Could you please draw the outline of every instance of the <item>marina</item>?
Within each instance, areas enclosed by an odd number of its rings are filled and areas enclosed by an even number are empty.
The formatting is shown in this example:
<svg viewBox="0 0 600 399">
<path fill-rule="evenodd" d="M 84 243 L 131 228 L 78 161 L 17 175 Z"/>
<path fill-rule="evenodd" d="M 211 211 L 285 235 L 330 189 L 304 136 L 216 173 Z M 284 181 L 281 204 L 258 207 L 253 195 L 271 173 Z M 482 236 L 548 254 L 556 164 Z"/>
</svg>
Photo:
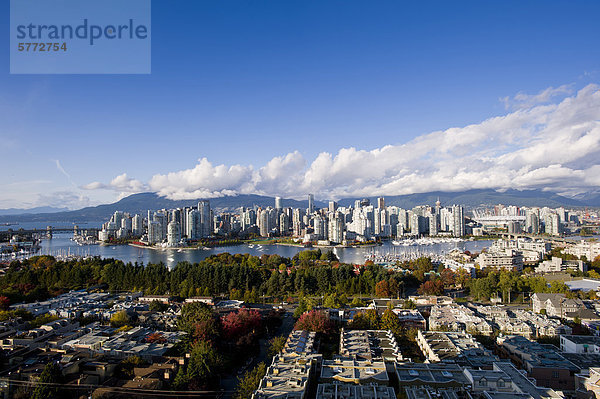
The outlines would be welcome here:
<svg viewBox="0 0 600 399">
<path fill-rule="evenodd" d="M 162 263 L 171 268 L 179 262 L 197 263 L 209 256 L 222 253 L 241 254 L 247 253 L 254 256 L 270 255 L 274 254 L 290 258 L 308 248 L 269 244 L 243 244 L 230 246 L 196 249 L 184 249 L 178 248 L 159 250 L 155 250 L 127 245 L 82 245 L 72 240 L 72 233 L 54 234 L 52 239 L 41 239 L 39 250 L 34 255 L 50 255 L 60 259 L 69 259 L 99 256 L 103 258 L 114 258 L 126 262 L 147 264 L 152 263 Z M 398 246 L 389 241 L 385 241 L 378 247 L 338 248 L 330 248 L 341 262 L 355 264 L 364 264 L 368 257 L 374 257 L 378 262 L 395 262 L 395 259 L 409 259 L 421 256 L 429 256 L 433 259 L 438 256 L 442 256 L 455 248 L 465 251 L 478 252 L 491 245 L 491 241 L 476 241 L 442 242 L 424 245 Z"/>
</svg>

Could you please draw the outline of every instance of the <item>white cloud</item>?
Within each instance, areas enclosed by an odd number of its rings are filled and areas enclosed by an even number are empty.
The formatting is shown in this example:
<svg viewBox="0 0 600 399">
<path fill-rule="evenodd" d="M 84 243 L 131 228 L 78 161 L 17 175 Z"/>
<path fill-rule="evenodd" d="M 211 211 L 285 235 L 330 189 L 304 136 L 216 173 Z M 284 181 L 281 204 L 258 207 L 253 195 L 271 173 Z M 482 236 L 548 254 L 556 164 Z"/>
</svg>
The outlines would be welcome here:
<svg viewBox="0 0 600 399">
<path fill-rule="evenodd" d="M 531 95 L 521 92 L 517 93 L 513 98 L 508 97 L 504 97 L 500 99 L 504 104 L 506 109 L 512 109 L 527 108 L 536 105 L 550 102 L 554 98 L 563 95 L 570 95 L 573 91 L 573 84 L 563 85 L 555 88 L 550 87 L 536 94 Z"/>
<path fill-rule="evenodd" d="M 343 148 L 334 154 L 323 152 L 310 163 L 297 151 L 273 159 L 259 169 L 249 165 L 214 165 L 205 158 L 200 159 L 194 168 L 153 176 L 147 185 L 124 174 L 116 177 L 108 186 L 97 182 L 84 187 L 90 189 L 109 188 L 122 192 L 155 191 L 164 196 L 174 199 L 208 198 L 234 194 L 253 193 L 301 198 L 310 191 L 322 198 L 339 198 L 348 196 L 393 195 L 439 190 L 454 191 L 477 188 L 508 189 L 542 189 L 574 194 L 595 190 L 600 182 L 600 89 L 597 85 L 589 85 L 558 102 L 552 102 L 557 96 L 571 93 L 571 85 L 547 89 L 535 95 L 519 94 L 509 101 L 515 101 L 520 105 L 505 115 L 490 118 L 479 123 L 425 134 L 403 144 L 386 146 L 370 151 L 353 148 Z"/>
<path fill-rule="evenodd" d="M 131 178 L 125 173 L 124 173 L 114 178 L 109 184 L 105 184 L 100 182 L 93 182 L 82 186 L 81 188 L 87 190 L 92 190 L 105 189 L 118 191 L 122 193 L 129 193 L 129 194 L 142 192 L 147 190 L 147 185 L 135 179 Z"/>
</svg>

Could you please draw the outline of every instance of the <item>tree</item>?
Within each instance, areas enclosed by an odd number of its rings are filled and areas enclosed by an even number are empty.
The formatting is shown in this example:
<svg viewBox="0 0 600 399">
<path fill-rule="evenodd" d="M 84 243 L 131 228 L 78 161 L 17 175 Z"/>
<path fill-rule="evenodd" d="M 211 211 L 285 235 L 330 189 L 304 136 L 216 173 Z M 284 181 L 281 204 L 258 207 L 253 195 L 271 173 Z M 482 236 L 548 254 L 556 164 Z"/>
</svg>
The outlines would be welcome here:
<svg viewBox="0 0 600 399">
<path fill-rule="evenodd" d="M 416 304 L 411 300 L 409 299 L 404 301 L 403 306 L 404 309 L 416 309 Z"/>
<path fill-rule="evenodd" d="M 350 304 L 351 307 L 364 307 L 364 303 L 360 298 L 356 297 L 355 297 Z"/>
<path fill-rule="evenodd" d="M 167 341 L 165 337 L 159 332 L 153 332 L 146 337 L 145 340 L 148 343 L 166 343 Z"/>
<path fill-rule="evenodd" d="M 286 337 L 281 336 L 277 336 L 269 340 L 269 346 L 267 354 L 268 357 L 272 357 L 282 351 L 285 346 L 287 340 Z"/>
<path fill-rule="evenodd" d="M 181 366 L 174 380 L 174 386 L 179 389 L 201 390 L 216 385 L 216 379 L 211 377 L 217 374 L 223 363 L 223 361 L 218 353 L 210 343 L 201 341 L 192 345 L 192 349 L 190 355 L 190 359 L 187 365 Z"/>
<path fill-rule="evenodd" d="M 235 343 L 244 336 L 254 334 L 261 328 L 262 320 L 259 312 L 255 310 L 240 309 L 236 312 L 231 312 L 222 318 L 222 329 L 224 338 Z"/>
<path fill-rule="evenodd" d="M 390 293 L 389 284 L 387 280 L 381 280 L 376 284 L 375 289 L 375 295 L 379 297 L 389 298 L 390 297 Z"/>
<path fill-rule="evenodd" d="M 123 310 L 113 314 L 111 317 L 110 322 L 112 326 L 118 328 L 118 327 L 122 327 L 129 324 L 131 322 L 131 318 L 125 310 Z"/>
<path fill-rule="evenodd" d="M 246 372 L 243 377 L 239 380 L 233 399 L 246 399 L 251 397 L 254 392 L 258 387 L 261 380 L 266 373 L 266 367 L 265 363 L 261 362 L 255 368 L 251 370 Z"/>
<path fill-rule="evenodd" d="M 553 281 L 550 283 L 550 287 L 549 289 L 551 293 L 561 293 L 565 294 L 570 291 L 569 287 L 564 283 L 560 281 Z"/>
<path fill-rule="evenodd" d="M 440 278 L 445 288 L 450 288 L 455 285 L 456 281 L 456 273 L 451 270 L 451 269 L 446 268 L 440 273 Z"/>
<path fill-rule="evenodd" d="M 381 328 L 387 330 L 391 330 L 394 335 L 400 335 L 402 326 L 401 325 L 398 315 L 388 308 L 384 313 L 381 318 Z"/>
<path fill-rule="evenodd" d="M 313 310 L 306 313 L 302 314 L 295 324 L 294 330 L 305 330 L 313 332 L 318 332 L 326 334 L 332 333 L 333 326 L 329 318 L 326 313 L 322 311 Z"/>
<path fill-rule="evenodd" d="M 9 298 L 5 296 L 0 296 L 0 309 L 2 310 L 6 310 L 9 308 L 10 302 Z"/>
<path fill-rule="evenodd" d="M 335 293 L 326 296 L 324 300 L 323 306 L 328 308 L 339 309 L 344 307 L 347 302 L 347 298 L 343 295 Z"/>
<path fill-rule="evenodd" d="M 374 330 L 379 329 L 380 325 L 379 315 L 375 309 L 368 309 L 368 310 L 355 314 L 352 320 L 348 325 L 349 329 Z"/>
<path fill-rule="evenodd" d="M 141 357 L 137 356 L 132 356 L 127 358 L 120 362 L 117 369 L 117 373 L 122 377 L 126 379 L 130 379 L 134 377 L 134 371 L 133 371 L 135 367 L 141 367 L 147 365 L 147 363 Z"/>
<path fill-rule="evenodd" d="M 298 318 L 304 313 L 312 309 L 317 305 L 316 301 L 312 298 L 306 297 L 301 297 L 299 303 L 297 307 L 294 311 L 293 316 L 294 318 Z"/>
<path fill-rule="evenodd" d="M 320 257 L 320 260 L 333 261 L 338 261 L 338 258 L 332 250 L 328 250 L 328 251 L 322 253 Z"/>
<path fill-rule="evenodd" d="M 168 305 L 162 302 L 155 300 L 149 304 L 149 310 L 153 311 L 162 312 L 163 312 L 168 309 Z"/>
<path fill-rule="evenodd" d="M 455 282 L 461 289 L 467 286 L 469 282 L 471 279 L 471 274 L 464 268 L 459 268 L 455 275 Z"/>
<path fill-rule="evenodd" d="M 57 399 L 61 397 L 58 386 L 62 381 L 62 373 L 59 366 L 53 362 L 47 364 L 42 372 L 36 385 L 31 395 L 31 399 Z"/>
<path fill-rule="evenodd" d="M 435 280 L 429 280 L 421 284 L 417 292 L 421 295 L 444 295 L 444 285 L 441 279 Z"/>
<path fill-rule="evenodd" d="M 180 330 L 188 332 L 192 341 L 214 341 L 219 335 L 219 328 L 218 321 L 210 307 L 203 303 L 194 302 L 185 304 L 182 308 L 181 315 L 178 320 L 178 326 Z"/>
</svg>

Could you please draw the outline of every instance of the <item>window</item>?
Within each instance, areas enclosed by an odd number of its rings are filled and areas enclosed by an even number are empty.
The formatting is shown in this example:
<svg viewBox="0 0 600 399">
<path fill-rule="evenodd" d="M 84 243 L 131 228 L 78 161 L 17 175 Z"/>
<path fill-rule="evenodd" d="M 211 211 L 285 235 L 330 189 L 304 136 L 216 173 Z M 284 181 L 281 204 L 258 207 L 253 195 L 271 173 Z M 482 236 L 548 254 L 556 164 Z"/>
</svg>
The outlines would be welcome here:
<svg viewBox="0 0 600 399">
<path fill-rule="evenodd" d="M 559 372 L 557 371 L 553 371 L 552 374 L 552 378 L 555 379 L 559 378 Z"/>
<path fill-rule="evenodd" d="M 481 378 L 483 379 L 479 380 L 479 386 L 487 386 L 487 380 L 485 378 Z"/>
<path fill-rule="evenodd" d="M 501 379 L 500 378 L 497 382 L 497 387 L 501 388 L 505 387 L 505 382 Z"/>
</svg>

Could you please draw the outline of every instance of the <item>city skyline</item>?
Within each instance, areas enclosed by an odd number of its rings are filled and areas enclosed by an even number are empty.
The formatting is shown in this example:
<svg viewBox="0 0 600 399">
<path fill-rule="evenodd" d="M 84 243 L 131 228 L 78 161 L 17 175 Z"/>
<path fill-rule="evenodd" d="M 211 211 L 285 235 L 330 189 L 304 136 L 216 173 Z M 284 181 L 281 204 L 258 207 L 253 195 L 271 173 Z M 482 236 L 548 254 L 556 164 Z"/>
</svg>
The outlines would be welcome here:
<svg viewBox="0 0 600 399">
<path fill-rule="evenodd" d="M 598 180 L 599 126 L 598 55 L 588 50 L 594 46 L 596 4 L 549 5 L 540 1 L 521 5 L 515 14 L 511 1 L 493 6 L 436 4 L 436 8 L 385 2 L 368 9 L 355 2 L 303 3 L 276 5 L 170 4 L 153 1 L 153 66 L 151 76 L 97 76 L 3 75 L 0 114 L 2 121 L 0 156 L 11 166 L 0 201 L 0 208 L 47 206 L 75 208 L 112 202 L 134 192 L 153 191 L 171 198 L 207 198 L 239 192 L 298 198 L 311 191 L 319 198 L 334 199 L 353 196 L 394 195 L 438 190 L 455 191 L 470 188 L 539 188 L 570 195 L 596 190 Z M 8 3 L 0 9 L 8 16 Z"/>
</svg>

